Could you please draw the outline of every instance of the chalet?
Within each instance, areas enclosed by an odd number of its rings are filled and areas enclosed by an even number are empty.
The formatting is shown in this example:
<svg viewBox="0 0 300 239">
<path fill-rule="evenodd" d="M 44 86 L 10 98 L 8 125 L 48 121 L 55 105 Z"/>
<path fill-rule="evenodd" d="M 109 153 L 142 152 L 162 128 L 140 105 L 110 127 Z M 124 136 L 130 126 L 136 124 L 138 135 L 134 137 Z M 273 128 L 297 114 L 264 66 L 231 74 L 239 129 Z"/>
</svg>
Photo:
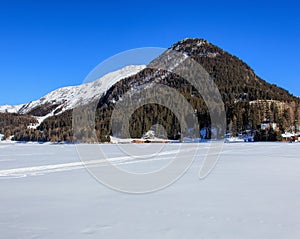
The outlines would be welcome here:
<svg viewBox="0 0 300 239">
<path fill-rule="evenodd" d="M 263 119 L 265 120 L 261 123 L 261 130 L 264 130 L 272 128 L 274 131 L 277 129 L 277 123 L 271 122 L 267 119 Z"/>
<path fill-rule="evenodd" d="M 300 138 L 300 132 L 296 133 L 285 132 L 285 133 L 280 136 L 282 136 L 282 140 L 285 142 L 299 142 Z"/>
</svg>

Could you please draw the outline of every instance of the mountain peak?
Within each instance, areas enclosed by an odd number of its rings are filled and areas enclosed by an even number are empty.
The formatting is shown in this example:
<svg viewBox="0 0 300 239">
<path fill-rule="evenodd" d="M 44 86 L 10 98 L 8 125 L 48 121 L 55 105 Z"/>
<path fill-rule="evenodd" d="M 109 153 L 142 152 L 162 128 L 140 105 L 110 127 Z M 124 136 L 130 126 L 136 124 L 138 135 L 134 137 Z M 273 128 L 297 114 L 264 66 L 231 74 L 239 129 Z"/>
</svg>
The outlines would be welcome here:
<svg viewBox="0 0 300 239">
<path fill-rule="evenodd" d="M 181 40 L 174 45 L 179 44 L 197 44 L 199 46 L 207 44 L 209 44 L 209 43 L 206 39 L 200 38 L 186 38 L 182 40 Z"/>
<path fill-rule="evenodd" d="M 210 43 L 206 40 L 201 38 L 186 38 L 180 41 L 179 41 L 169 48 L 176 51 L 182 52 L 190 56 L 195 55 L 205 57 L 213 58 L 223 54 L 224 52 L 222 49 Z"/>
</svg>

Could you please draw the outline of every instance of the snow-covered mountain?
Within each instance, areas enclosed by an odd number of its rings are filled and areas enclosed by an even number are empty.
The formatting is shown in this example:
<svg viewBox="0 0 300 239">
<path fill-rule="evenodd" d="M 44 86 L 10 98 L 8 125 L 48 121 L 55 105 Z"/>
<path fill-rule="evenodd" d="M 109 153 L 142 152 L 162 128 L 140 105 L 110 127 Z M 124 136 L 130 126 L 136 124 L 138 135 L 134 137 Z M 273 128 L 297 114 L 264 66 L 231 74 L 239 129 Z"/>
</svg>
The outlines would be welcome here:
<svg viewBox="0 0 300 239">
<path fill-rule="evenodd" d="M 130 65 L 116 71 L 109 73 L 98 79 L 92 82 L 83 84 L 78 86 L 74 86 L 64 87 L 53 91 L 41 98 L 23 105 L 11 106 L 10 105 L 0 106 L 0 112 L 4 112 L 26 114 L 31 114 L 38 117 L 42 120 L 50 116 L 61 113 L 65 111 L 90 102 L 103 94 L 114 84 L 124 78 L 128 77 L 137 73 L 142 70 L 147 66 L 144 65 Z"/>
</svg>

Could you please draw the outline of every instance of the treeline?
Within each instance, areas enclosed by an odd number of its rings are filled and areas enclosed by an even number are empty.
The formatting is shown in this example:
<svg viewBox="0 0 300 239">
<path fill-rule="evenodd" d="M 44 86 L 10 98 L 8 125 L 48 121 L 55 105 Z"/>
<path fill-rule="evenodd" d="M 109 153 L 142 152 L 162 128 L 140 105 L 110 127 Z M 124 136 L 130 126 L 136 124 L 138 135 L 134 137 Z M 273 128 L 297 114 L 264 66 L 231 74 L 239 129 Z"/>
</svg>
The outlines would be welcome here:
<svg viewBox="0 0 300 239">
<path fill-rule="evenodd" d="M 35 129 L 34 125 L 38 124 L 38 121 L 35 116 L 19 114 L 11 113 L 0 113 L 0 134 L 4 134 L 4 139 L 8 139 L 13 136 L 12 140 L 19 141 L 29 141 L 50 142 L 48 141 L 57 142 L 72 142 L 72 111 L 68 111 L 63 113 L 62 115 L 51 117 L 47 119 L 39 126 Z"/>
<path fill-rule="evenodd" d="M 44 121 L 35 129 L 26 128 L 26 127 L 21 130 L 14 132 L 14 140 L 19 141 L 25 141 L 54 142 L 73 142 L 72 121 L 72 111 L 70 110 L 65 112 L 60 115 L 54 116 L 48 118 Z"/>
<path fill-rule="evenodd" d="M 281 134 L 287 127 L 293 123 L 291 117 L 290 108 L 281 109 L 276 102 L 269 103 L 265 101 L 255 103 L 243 102 L 239 102 L 235 104 L 230 108 L 226 108 L 226 113 L 228 126 L 228 130 L 234 135 L 250 130 L 255 131 L 255 141 L 276 141 L 281 140 Z M 131 138 L 139 138 L 154 125 L 157 124 L 164 126 L 169 139 L 179 139 L 183 129 L 181 129 L 178 117 L 168 108 L 157 104 L 148 104 L 135 110 L 129 120 L 129 130 Z M 60 115 L 48 118 L 35 130 L 26 128 L 19 129 L 13 132 L 15 136 L 15 140 L 24 141 L 36 141 L 69 142 L 73 142 L 72 117 L 72 111 L 67 111 Z M 111 116 L 114 109 L 114 103 L 108 101 L 104 106 L 97 109 L 95 113 L 95 132 L 97 138 L 93 138 L 93 128 L 87 124 L 82 127 L 76 138 L 84 142 L 93 142 L 97 140 L 100 142 L 109 142 L 109 137 L 112 133 Z M 187 98 L 190 104 L 194 107 L 200 128 L 206 128 L 210 129 L 210 119 L 209 112 L 203 107 L 204 101 L 194 95 Z M 261 123 L 267 118 L 272 122 L 276 122 L 279 127 L 278 132 L 271 128 L 264 130 L 261 129 Z M 119 121 L 124 123 L 125 119 L 121 117 Z M 211 131 L 208 131 L 207 138 L 210 138 Z M 189 122 L 189 118 L 185 118 L 185 122 Z M 187 125 L 192 129 L 194 125 Z M 187 112 L 185 116 L 190 116 Z M 114 136 L 123 136 L 120 134 Z M 83 114 L 85 114 L 83 107 Z"/>
<path fill-rule="evenodd" d="M 12 113 L 0 113 L 0 134 L 4 134 L 4 139 L 8 139 L 11 135 L 14 135 L 20 132 L 24 133 L 28 128 L 29 125 L 38 123 L 38 122 L 35 117 L 28 115 L 23 115 Z"/>
</svg>

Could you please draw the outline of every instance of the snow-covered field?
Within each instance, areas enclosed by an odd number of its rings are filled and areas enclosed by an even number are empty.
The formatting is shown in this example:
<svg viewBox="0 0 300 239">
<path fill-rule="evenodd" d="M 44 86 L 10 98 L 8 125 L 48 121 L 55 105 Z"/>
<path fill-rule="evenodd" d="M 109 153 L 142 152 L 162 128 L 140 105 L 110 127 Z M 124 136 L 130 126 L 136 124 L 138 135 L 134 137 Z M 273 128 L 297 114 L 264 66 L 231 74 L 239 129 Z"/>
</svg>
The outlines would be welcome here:
<svg viewBox="0 0 300 239">
<path fill-rule="evenodd" d="M 10 239 L 25 238 L 62 238 L 66 239 L 99 238 L 174 238 L 203 238 L 254 239 L 278 238 L 298 239 L 300 235 L 300 144 L 268 143 L 249 143 L 225 144 L 218 164 L 209 176 L 203 180 L 198 180 L 198 174 L 205 150 L 200 150 L 196 160 L 186 174 L 176 182 L 165 189 L 154 193 L 135 195 L 122 193 L 108 189 L 92 177 L 82 165 L 74 145 L 26 144 L 16 144 L 0 142 L 0 238 Z M 137 170 L 146 171 L 150 168 L 162 167 L 170 161 L 174 145 L 165 146 L 162 160 L 137 160 L 124 164 L 124 153 L 115 145 L 107 144 L 100 147 L 115 160 L 115 163 L 127 170 Z M 158 144 L 150 147 L 162 147 Z M 200 147 L 208 147 L 205 143 Z"/>
</svg>

